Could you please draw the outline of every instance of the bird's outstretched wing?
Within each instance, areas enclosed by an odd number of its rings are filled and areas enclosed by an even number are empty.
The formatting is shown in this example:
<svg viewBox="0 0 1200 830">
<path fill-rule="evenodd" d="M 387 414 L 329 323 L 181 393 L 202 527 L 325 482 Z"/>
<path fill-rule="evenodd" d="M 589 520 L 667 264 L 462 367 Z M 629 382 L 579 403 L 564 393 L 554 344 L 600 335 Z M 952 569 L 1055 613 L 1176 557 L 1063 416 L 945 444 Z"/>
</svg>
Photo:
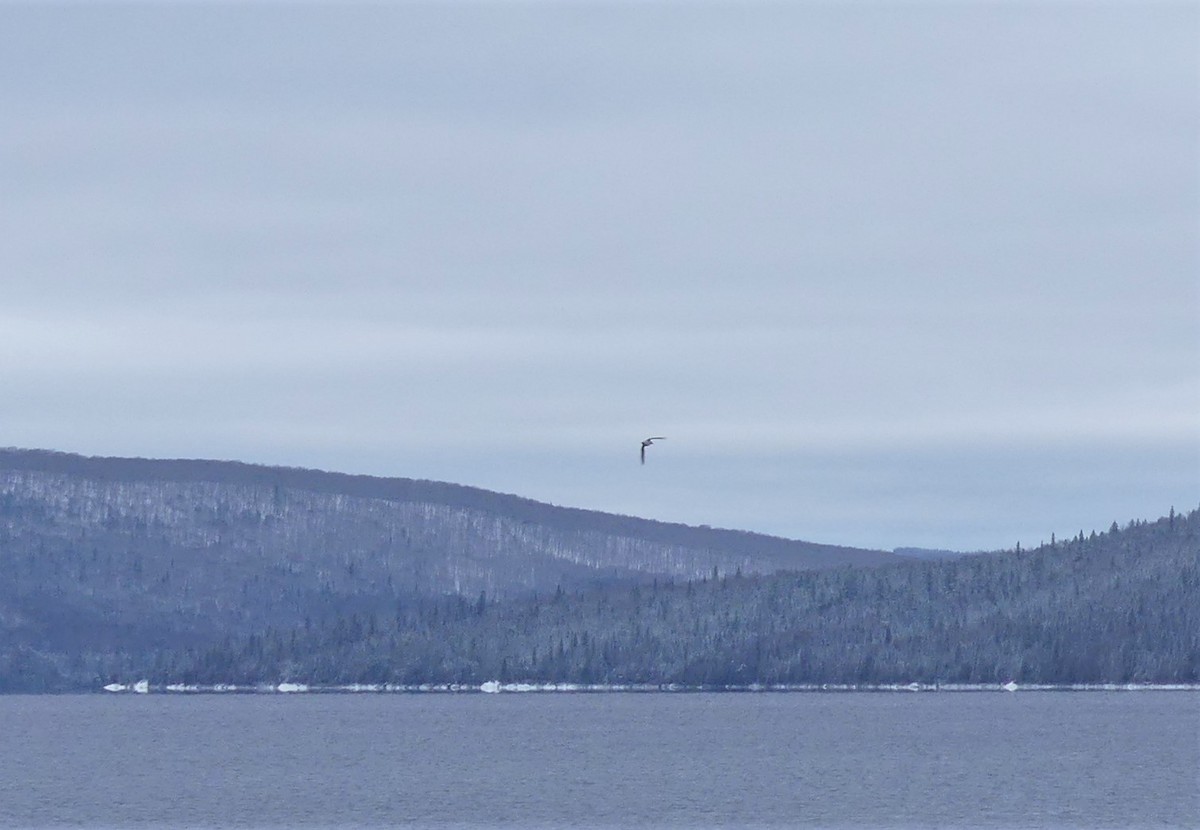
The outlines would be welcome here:
<svg viewBox="0 0 1200 830">
<path fill-rule="evenodd" d="M 645 460 L 646 447 L 650 446 L 654 440 L 665 440 L 665 436 L 653 436 L 645 439 L 641 442 L 640 454 L 641 462 L 644 466 Z"/>
</svg>

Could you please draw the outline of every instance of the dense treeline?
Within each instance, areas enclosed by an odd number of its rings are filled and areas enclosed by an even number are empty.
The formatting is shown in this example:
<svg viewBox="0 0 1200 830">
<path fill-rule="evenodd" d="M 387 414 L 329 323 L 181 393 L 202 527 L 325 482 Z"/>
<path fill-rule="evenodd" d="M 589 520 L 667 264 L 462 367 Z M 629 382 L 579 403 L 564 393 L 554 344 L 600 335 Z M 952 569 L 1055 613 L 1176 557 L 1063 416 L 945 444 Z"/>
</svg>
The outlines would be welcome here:
<svg viewBox="0 0 1200 830">
<path fill-rule="evenodd" d="M 203 462 L 154 462 L 0 450 L 0 692 L 96 688 L 110 681 L 225 683 L 394 683 L 503 681 L 722 684 L 792 682 L 1033 681 L 1196 681 L 1198 662 L 1197 513 L 1138 523 L 1027 550 L 927 561 L 564 509 L 450 485 Z"/>
<path fill-rule="evenodd" d="M 719 575 L 704 579 L 556 592 L 519 602 L 491 603 L 486 596 L 426 599 L 398 605 L 389 615 L 341 615 L 322 624 L 231 640 L 213 648 L 160 655 L 148 675 L 156 682 L 477 683 L 488 681 L 721 684 L 782 683 L 1001 682 L 1200 682 L 1200 515 L 1199 511 L 1058 542 L 1033 549 L 939 561 L 761 576 Z"/>
</svg>

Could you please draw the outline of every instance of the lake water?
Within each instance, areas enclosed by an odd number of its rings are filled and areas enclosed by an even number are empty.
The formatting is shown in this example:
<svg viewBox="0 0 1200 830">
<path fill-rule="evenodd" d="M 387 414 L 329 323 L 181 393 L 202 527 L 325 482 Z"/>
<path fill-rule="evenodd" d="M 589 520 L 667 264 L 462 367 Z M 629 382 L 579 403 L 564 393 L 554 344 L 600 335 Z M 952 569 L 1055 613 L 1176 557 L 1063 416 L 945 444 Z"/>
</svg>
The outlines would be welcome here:
<svg viewBox="0 0 1200 830">
<path fill-rule="evenodd" d="M 0 827 L 190 828 L 559 827 L 563 828 L 906 827 L 1200 827 L 1200 694 L 1192 692 L 1018 693 L 715 694 L 637 694 L 121 695 L 0 697 Z"/>
</svg>

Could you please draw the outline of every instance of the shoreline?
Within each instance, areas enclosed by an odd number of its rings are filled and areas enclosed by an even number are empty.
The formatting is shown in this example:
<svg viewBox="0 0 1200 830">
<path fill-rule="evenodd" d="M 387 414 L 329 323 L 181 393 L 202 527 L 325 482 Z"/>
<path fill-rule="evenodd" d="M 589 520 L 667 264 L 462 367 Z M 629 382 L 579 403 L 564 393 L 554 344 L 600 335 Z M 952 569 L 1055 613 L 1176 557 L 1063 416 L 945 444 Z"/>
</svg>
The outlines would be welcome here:
<svg viewBox="0 0 1200 830">
<path fill-rule="evenodd" d="M 487 682 L 480 684 L 348 684 L 323 685 L 300 683 L 263 684 L 150 684 L 146 680 L 128 684 L 112 683 L 99 690 L 111 694 L 257 694 L 284 695 L 307 694 L 566 694 L 795 693 L 920 693 L 937 692 L 962 693 L 1031 691 L 1036 692 L 1141 692 L 1146 691 L 1199 692 L 1200 683 L 1151 684 L 1138 683 L 1021 684 L 1014 682 L 999 684 L 915 683 L 903 684 L 757 684 L 735 685 L 636 684 L 514 683 Z"/>
</svg>

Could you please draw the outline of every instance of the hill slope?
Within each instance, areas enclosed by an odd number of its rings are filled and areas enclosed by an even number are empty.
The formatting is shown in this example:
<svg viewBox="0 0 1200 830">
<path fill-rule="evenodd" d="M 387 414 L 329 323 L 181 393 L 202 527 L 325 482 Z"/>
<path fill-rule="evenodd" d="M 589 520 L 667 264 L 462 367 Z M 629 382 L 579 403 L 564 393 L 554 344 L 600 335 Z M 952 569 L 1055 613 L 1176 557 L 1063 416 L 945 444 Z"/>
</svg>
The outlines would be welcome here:
<svg viewBox="0 0 1200 830">
<path fill-rule="evenodd" d="M 455 485 L 272 468 L 222 462 L 91 459 L 46 452 L 0 451 L 0 691 L 76 690 L 145 676 L 157 682 L 454 682 L 515 681 L 689 684 L 959 682 L 1195 682 L 1200 679 L 1200 511 L 1026 550 L 931 561 L 566 509 Z"/>
<path fill-rule="evenodd" d="M 0 650 L 106 666 L 112 655 L 210 644 L 223 637 L 294 626 L 339 615 L 389 613 L 397 601 L 452 594 L 506 598 L 615 581 L 694 578 L 710 573 L 766 573 L 778 570 L 886 563 L 895 557 L 887 553 L 804 543 L 744 532 L 690 527 L 561 507 L 453 484 L 255 466 L 232 462 L 94 458 L 50 452 L 0 449 Z"/>
<path fill-rule="evenodd" d="M 595 590 L 498 605 L 462 602 L 406 608 L 387 618 L 342 617 L 325 626 L 299 632 L 272 632 L 161 664 L 153 676 L 157 681 L 379 683 L 519 681 L 593 683 L 767 684 L 776 683 L 995 683 L 1200 682 L 1200 511 L 1028 551 L 975 555 L 949 561 L 911 562 L 875 568 L 851 568 Z"/>
</svg>

